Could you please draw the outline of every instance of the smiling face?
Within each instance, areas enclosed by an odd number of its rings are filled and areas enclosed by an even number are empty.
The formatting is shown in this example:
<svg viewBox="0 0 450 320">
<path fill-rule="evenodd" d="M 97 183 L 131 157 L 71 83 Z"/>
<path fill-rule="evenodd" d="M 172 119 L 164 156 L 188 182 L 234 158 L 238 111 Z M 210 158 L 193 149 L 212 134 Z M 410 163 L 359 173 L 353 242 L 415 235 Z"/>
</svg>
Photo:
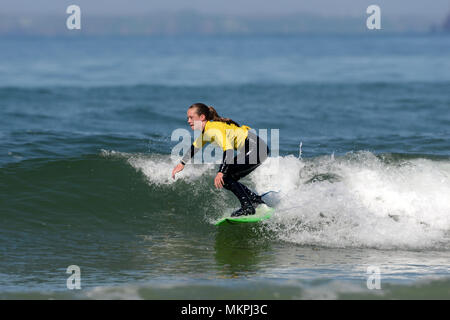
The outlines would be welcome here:
<svg viewBox="0 0 450 320">
<path fill-rule="evenodd" d="M 203 130 L 206 123 L 206 119 L 205 115 L 199 115 L 197 112 L 196 108 L 189 108 L 187 112 L 187 120 L 192 130 L 194 130 L 194 123 L 197 122 L 201 122 L 201 131 L 202 130 Z M 196 129 L 200 129 L 200 128 L 196 128 Z"/>
</svg>

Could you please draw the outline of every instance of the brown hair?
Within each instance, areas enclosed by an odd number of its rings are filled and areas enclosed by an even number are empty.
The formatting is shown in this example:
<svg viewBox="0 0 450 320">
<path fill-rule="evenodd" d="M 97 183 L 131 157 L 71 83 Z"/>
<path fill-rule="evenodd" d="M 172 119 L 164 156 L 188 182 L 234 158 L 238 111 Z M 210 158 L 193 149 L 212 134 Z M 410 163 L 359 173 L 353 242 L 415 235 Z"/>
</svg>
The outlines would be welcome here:
<svg viewBox="0 0 450 320">
<path fill-rule="evenodd" d="M 203 114 L 206 118 L 206 120 L 213 121 L 217 121 L 224 122 L 228 124 L 233 124 L 239 127 L 241 126 L 236 122 L 229 118 L 224 118 L 219 116 L 216 110 L 211 106 L 209 106 L 209 107 L 202 103 L 196 103 L 192 105 L 187 109 L 196 108 L 196 111 L 199 116 Z"/>
</svg>

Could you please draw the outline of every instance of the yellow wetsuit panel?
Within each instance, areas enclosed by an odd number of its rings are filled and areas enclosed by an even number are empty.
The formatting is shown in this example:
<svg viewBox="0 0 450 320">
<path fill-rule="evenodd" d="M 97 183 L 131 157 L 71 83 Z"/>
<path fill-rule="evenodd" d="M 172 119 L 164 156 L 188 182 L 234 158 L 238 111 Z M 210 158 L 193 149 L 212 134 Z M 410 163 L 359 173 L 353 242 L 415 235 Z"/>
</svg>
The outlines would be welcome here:
<svg viewBox="0 0 450 320">
<path fill-rule="evenodd" d="M 231 149 L 239 150 L 243 146 L 248 135 L 248 130 L 251 129 L 250 127 L 243 125 L 239 127 L 233 124 L 228 124 L 224 122 L 218 121 L 208 121 L 205 126 L 203 133 L 195 140 L 193 144 L 195 148 L 202 148 L 206 142 L 209 142 L 217 144 L 224 151 Z"/>
</svg>

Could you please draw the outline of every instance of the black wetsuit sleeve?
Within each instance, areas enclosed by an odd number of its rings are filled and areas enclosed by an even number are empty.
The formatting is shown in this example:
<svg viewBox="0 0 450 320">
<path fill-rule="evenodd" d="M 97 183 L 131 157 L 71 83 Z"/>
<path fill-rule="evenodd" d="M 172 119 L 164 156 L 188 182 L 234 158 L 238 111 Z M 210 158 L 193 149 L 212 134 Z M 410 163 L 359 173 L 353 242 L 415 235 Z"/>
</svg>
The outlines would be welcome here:
<svg viewBox="0 0 450 320">
<path fill-rule="evenodd" d="M 192 143 L 190 150 L 185 154 L 180 162 L 184 165 L 192 159 L 193 157 L 201 148 L 195 148 L 193 144 Z"/>
<path fill-rule="evenodd" d="M 233 163 L 234 154 L 234 150 L 233 149 L 229 149 L 223 152 L 223 159 L 218 172 L 220 172 L 224 174 L 225 175 L 227 174 L 229 167 L 230 164 Z"/>
</svg>

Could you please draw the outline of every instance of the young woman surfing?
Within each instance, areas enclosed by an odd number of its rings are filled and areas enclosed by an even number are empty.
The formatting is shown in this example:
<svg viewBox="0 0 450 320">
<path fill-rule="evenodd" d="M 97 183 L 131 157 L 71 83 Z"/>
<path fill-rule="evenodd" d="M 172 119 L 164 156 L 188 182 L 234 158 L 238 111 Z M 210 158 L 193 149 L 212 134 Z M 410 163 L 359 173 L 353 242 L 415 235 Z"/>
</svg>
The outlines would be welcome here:
<svg viewBox="0 0 450 320">
<path fill-rule="evenodd" d="M 223 160 L 218 172 L 214 180 L 215 187 L 219 189 L 223 187 L 233 193 L 238 199 L 242 207 L 230 215 L 232 216 L 250 215 L 255 214 L 255 208 L 260 204 L 264 203 L 260 196 L 253 192 L 244 185 L 238 181 L 256 169 L 268 157 L 269 149 L 266 143 L 250 130 L 251 128 L 245 125 L 241 126 L 229 118 L 221 118 L 213 107 L 209 107 L 202 103 L 195 103 L 188 108 L 187 115 L 187 120 L 192 130 L 197 129 L 201 129 L 202 133 L 199 138 L 195 140 L 190 149 L 183 157 L 180 163 L 176 165 L 172 172 L 172 178 L 175 179 L 175 174 L 183 170 L 185 165 L 204 145 L 207 142 L 216 143 L 223 151 Z M 240 151 L 240 154 L 234 156 L 234 150 Z M 193 128 L 195 123 L 202 126 Z"/>
</svg>

